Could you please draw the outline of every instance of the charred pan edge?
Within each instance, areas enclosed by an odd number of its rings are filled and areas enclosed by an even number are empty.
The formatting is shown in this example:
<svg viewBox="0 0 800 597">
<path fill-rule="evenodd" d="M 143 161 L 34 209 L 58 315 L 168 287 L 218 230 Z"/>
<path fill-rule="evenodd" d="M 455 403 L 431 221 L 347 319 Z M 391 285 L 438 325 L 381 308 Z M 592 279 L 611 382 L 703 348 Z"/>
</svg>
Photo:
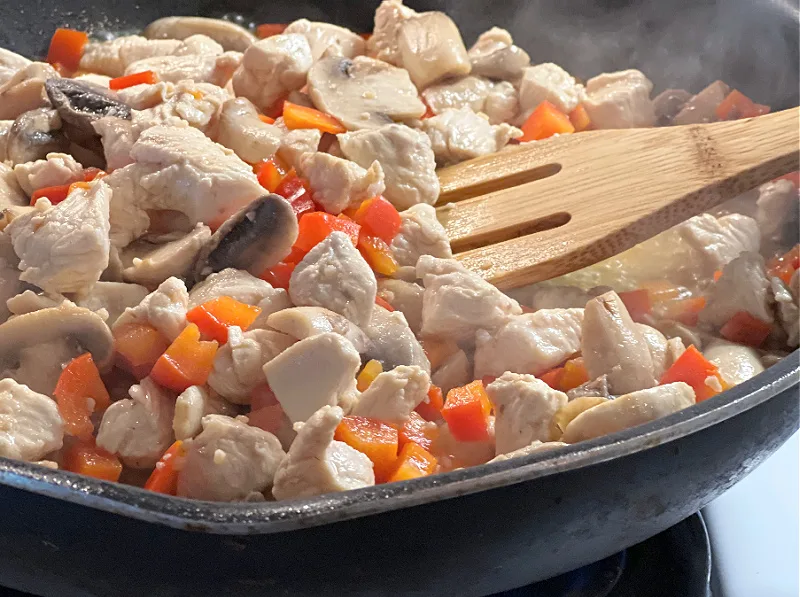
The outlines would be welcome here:
<svg viewBox="0 0 800 597">
<path fill-rule="evenodd" d="M 795 351 L 770 369 L 750 380 L 702 403 L 646 425 L 552 451 L 389 485 L 378 486 L 287 502 L 229 503 L 202 502 L 160 495 L 142 489 L 82 477 L 68 472 L 51 470 L 28 463 L 0 458 L 0 483 L 5 485 L 128 517 L 184 530 L 237 535 L 274 533 L 323 525 L 399 509 L 501 487 L 619 458 L 679 439 L 736 416 L 786 391 L 800 392 L 800 351 Z"/>
</svg>

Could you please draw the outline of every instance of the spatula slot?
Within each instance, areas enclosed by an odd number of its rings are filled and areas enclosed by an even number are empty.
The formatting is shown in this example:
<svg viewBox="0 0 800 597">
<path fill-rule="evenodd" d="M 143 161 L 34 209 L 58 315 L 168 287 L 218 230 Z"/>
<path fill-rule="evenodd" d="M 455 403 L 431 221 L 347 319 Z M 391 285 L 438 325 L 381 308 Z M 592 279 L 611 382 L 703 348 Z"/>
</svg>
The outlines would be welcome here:
<svg viewBox="0 0 800 597">
<path fill-rule="evenodd" d="M 509 227 L 488 231 L 482 234 L 474 234 L 468 237 L 451 240 L 451 247 L 454 253 L 459 253 L 516 238 L 564 226 L 570 221 L 572 216 L 566 212 L 558 212 L 537 219 L 519 223 Z"/>
<path fill-rule="evenodd" d="M 506 170 L 494 168 L 490 172 L 486 172 L 484 177 L 478 182 L 461 186 L 460 184 L 452 191 L 448 189 L 446 169 L 439 174 L 442 180 L 442 192 L 439 198 L 438 204 L 460 201 L 502 190 L 512 188 L 526 183 L 551 177 L 561 171 L 562 165 L 558 163 L 550 163 L 520 171 Z"/>
</svg>

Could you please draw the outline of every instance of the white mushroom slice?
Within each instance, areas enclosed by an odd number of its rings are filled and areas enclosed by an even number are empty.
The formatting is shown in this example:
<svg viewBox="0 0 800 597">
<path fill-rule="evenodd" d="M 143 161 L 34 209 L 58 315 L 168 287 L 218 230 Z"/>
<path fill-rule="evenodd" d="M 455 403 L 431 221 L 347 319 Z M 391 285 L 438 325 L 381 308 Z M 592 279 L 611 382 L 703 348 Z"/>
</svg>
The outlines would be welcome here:
<svg viewBox="0 0 800 597">
<path fill-rule="evenodd" d="M 0 457 L 31 461 L 41 460 L 45 455 L 62 447 L 63 433 L 63 422 L 55 402 L 47 396 L 35 392 L 11 379 L 1 379 L 0 384 L 0 420 L 2 424 L 0 431 Z"/>
<path fill-rule="evenodd" d="M 407 71 L 378 60 L 362 56 L 351 58 L 333 56 L 318 60 L 308 72 L 308 93 L 317 108 L 335 117 L 349 130 L 377 128 L 396 121 L 406 121 L 421 117 L 427 109 L 421 101 Z"/>
<path fill-rule="evenodd" d="M 211 237 L 211 230 L 206 226 L 199 223 L 191 233 L 175 240 L 159 245 L 139 241 L 127 247 L 122 253 L 123 261 L 127 261 L 126 254 L 130 256 L 131 264 L 123 269 L 122 274 L 125 281 L 143 285 L 149 288 L 154 288 L 169 277 L 184 277 L 190 272 L 199 253 Z"/>
<path fill-rule="evenodd" d="M 257 163 L 273 156 L 280 146 L 281 142 L 281 131 L 276 127 L 260 120 L 257 110 L 249 100 L 243 97 L 227 100 L 221 109 L 217 142 L 231 149 L 244 161 L 250 163 Z"/>
<path fill-rule="evenodd" d="M 152 468 L 174 440 L 172 426 L 175 398 L 148 377 L 129 389 L 130 398 L 116 401 L 104 412 L 97 435 L 97 445 L 110 452 L 119 456 L 125 465 L 134 468 Z"/>
<path fill-rule="evenodd" d="M 378 162 L 374 160 L 367 171 L 354 162 L 323 153 L 316 152 L 302 155 L 298 161 L 298 173 L 308 180 L 315 200 L 329 213 L 338 214 L 352 206 L 357 206 L 368 199 L 382 194 L 385 190 L 383 170 Z"/>
<path fill-rule="evenodd" d="M 101 87 L 108 88 L 111 78 L 107 76 L 93 73 L 86 73 L 75 76 L 74 79 L 77 82 L 81 82 L 93 84 Z"/>
<path fill-rule="evenodd" d="M 521 449 L 535 441 L 547 442 L 550 438 L 550 425 L 554 414 L 568 403 L 567 395 L 551 388 L 547 384 L 531 375 L 523 375 L 507 372 L 485 387 L 494 408 L 495 416 L 495 435 L 496 451 L 497 455 Z"/>
<path fill-rule="evenodd" d="M 288 130 L 283 134 L 277 154 L 279 158 L 292 167 L 298 168 L 300 157 L 306 153 L 311 152 L 316 152 L 320 144 L 322 135 L 320 131 L 316 129 L 296 129 L 294 130 Z M 280 118 L 276 123 L 276 126 L 281 120 Z"/>
<path fill-rule="evenodd" d="M 20 186 L 25 193 L 30 196 L 38 189 L 66 184 L 83 180 L 83 167 L 70 155 L 62 153 L 49 153 L 44 160 L 14 165 L 14 174 Z"/>
<path fill-rule="evenodd" d="M 412 81 L 418 89 L 422 89 L 444 78 L 468 75 L 471 69 L 470 61 L 458 28 L 452 20 L 443 12 L 425 12 L 408 19 L 400 25 L 397 36 L 397 47 L 402 67 L 408 71 Z"/>
<path fill-rule="evenodd" d="M 352 410 L 353 415 L 368 417 L 392 424 L 403 425 L 409 417 L 411 412 L 421 403 L 426 400 L 431 381 L 427 372 L 419 367 L 402 365 L 379 374 L 362 394 Z"/>
<path fill-rule="evenodd" d="M 739 311 L 746 311 L 756 318 L 766 323 L 773 323 L 774 317 L 771 309 L 770 282 L 767 276 L 763 257 L 756 252 L 744 252 L 723 267 L 721 276 L 715 283 L 708 294 L 706 305 L 699 314 L 699 322 L 720 328 Z"/>
<path fill-rule="evenodd" d="M 148 292 L 147 288 L 136 284 L 132 284 L 113 282 L 97 282 L 88 293 L 80 294 L 73 298 L 78 306 L 97 312 L 105 311 L 108 315 L 107 322 L 111 327 L 127 308 L 133 308 L 140 304 L 147 296 Z"/>
<path fill-rule="evenodd" d="M 145 28 L 143 34 L 147 39 L 158 39 L 183 40 L 198 33 L 209 37 L 218 43 L 226 50 L 242 52 L 257 39 L 254 35 L 241 26 L 227 20 L 198 17 L 176 16 L 162 18 L 152 22 Z"/>
<path fill-rule="evenodd" d="M 400 26 L 408 19 L 418 14 L 412 9 L 403 5 L 402 0 L 383 0 L 375 11 L 373 33 L 367 43 L 369 55 L 383 61 L 399 66 L 401 62 L 397 39 Z"/>
<path fill-rule="evenodd" d="M 347 235 L 341 232 L 334 232 L 313 248 L 294 269 L 289 282 L 289 296 L 294 304 L 300 306 L 320 306 L 340 314 L 360 326 L 365 325 L 369 320 L 374 306 L 377 289 L 377 283 L 373 272 Z"/>
<path fill-rule="evenodd" d="M 364 54 L 366 50 L 366 43 L 362 37 L 346 28 L 323 22 L 313 22 L 306 19 L 299 19 L 289 24 L 283 32 L 287 34 L 300 34 L 304 35 L 309 44 L 314 62 L 318 60 L 327 52 L 335 51 L 339 55 L 349 58 Z"/>
<path fill-rule="evenodd" d="M 126 309 L 114 324 L 114 329 L 133 323 L 144 323 L 152 326 L 172 342 L 183 330 L 186 325 L 186 315 L 188 308 L 188 294 L 184 282 L 178 278 L 172 277 L 165 281 L 154 291 L 145 297 L 140 304 L 135 307 Z"/>
<path fill-rule="evenodd" d="M 361 329 L 341 314 L 319 307 L 293 307 L 280 310 L 269 315 L 266 322 L 269 327 L 298 340 L 325 333 L 336 333 L 346 338 L 360 354 L 367 351 L 369 344 L 369 339 Z"/>
<path fill-rule="evenodd" d="M 468 54 L 472 66 L 471 74 L 496 79 L 513 81 L 521 77 L 524 69 L 530 65 L 530 58 L 526 52 L 513 44 L 512 38 L 509 32 L 497 27 L 493 27 L 480 35 L 474 45 L 469 49 Z"/>
<path fill-rule="evenodd" d="M 238 327 L 228 327 L 228 341 L 217 351 L 208 381 L 208 385 L 221 396 L 236 404 L 249 404 L 253 390 L 266 382 L 262 368 L 268 362 L 293 344 L 294 340 L 285 334 L 264 330 L 255 330 L 244 332 Z"/>
<path fill-rule="evenodd" d="M 402 313 L 398 311 L 390 312 L 382 307 L 375 305 L 368 325 L 363 329 L 369 339 L 369 344 L 364 355 L 367 360 L 374 359 L 382 363 L 384 371 L 403 365 L 416 366 L 422 368 L 426 373 L 430 373 L 430 364 L 423 348 L 411 329 Z"/>
<path fill-rule="evenodd" d="M 37 210 L 14 220 L 6 229 L 12 240 L 15 251 L 20 258 L 21 280 L 34 284 L 51 293 L 82 292 L 97 282 L 109 263 L 109 204 L 112 190 L 102 180 L 90 184 L 85 188 L 74 189 L 65 200 L 57 205 Z"/>
<path fill-rule="evenodd" d="M 800 294 L 800 276 L 796 270 L 792 277 L 788 286 L 780 278 L 774 277 L 770 278 L 771 290 L 777 306 L 777 314 L 780 322 L 787 336 L 787 345 L 791 347 L 797 347 L 800 340 L 800 309 L 798 297 Z"/>
<path fill-rule="evenodd" d="M 654 84 L 642 73 L 634 68 L 623 71 L 601 74 L 589 80 L 586 85 L 586 98 L 583 103 L 593 124 L 599 129 L 618 128 L 649 127 L 655 124 L 655 114 L 650 95 Z"/>
<path fill-rule="evenodd" d="M 422 121 L 422 129 L 430 138 L 437 164 L 448 165 L 499 151 L 505 147 L 511 139 L 522 137 L 522 131 L 508 124 L 492 125 L 484 118 L 467 108 L 457 110 L 448 110 Z"/>
<path fill-rule="evenodd" d="M 204 416 L 211 414 L 234 416 L 237 409 L 231 404 L 201 386 L 191 386 L 178 396 L 175 403 L 173 422 L 173 429 L 176 440 L 186 440 L 197 436 L 202 430 L 202 420 Z"/>
<path fill-rule="evenodd" d="M 378 290 L 377 295 L 388 302 L 395 310 L 400 312 L 404 315 L 409 327 L 415 335 L 419 334 L 422 323 L 422 310 L 424 289 L 418 284 L 396 279 L 382 279 L 378 279 Z"/>
<path fill-rule="evenodd" d="M 545 309 L 508 318 L 507 323 L 498 329 L 480 330 L 476 333 L 475 377 L 480 378 L 484 376 L 501 376 L 505 371 L 538 375 L 558 365 L 580 350 L 581 346 L 581 329 L 584 318 L 584 310 L 579 308 L 569 309 Z"/>
<path fill-rule="evenodd" d="M 375 130 L 367 130 L 337 135 L 343 155 L 364 168 L 368 168 L 376 159 L 380 164 L 384 173 L 386 188 L 383 196 L 400 210 L 404 210 L 418 203 L 434 204 L 439 197 L 440 187 L 436 172 L 436 163 L 430 140 L 426 134 L 403 125 L 391 124 Z"/>
<path fill-rule="evenodd" d="M 574 443 L 598 437 L 650 422 L 679 411 L 695 404 L 695 394 L 691 386 L 682 382 L 676 382 L 628 393 L 613 400 L 604 402 L 581 413 L 568 424 L 561 439 L 567 443 Z"/>
<path fill-rule="evenodd" d="M 463 350 L 458 350 L 446 359 L 431 376 L 432 382 L 441 389 L 442 393 L 446 396 L 449 391 L 453 388 L 463 386 L 472 381 L 472 368 L 469 359 Z"/>
<path fill-rule="evenodd" d="M 641 334 L 647 344 L 653 364 L 654 370 L 654 377 L 659 380 L 671 363 L 668 356 L 668 342 L 665 336 L 658 330 L 650 326 L 636 322 L 636 327 Z"/>
<path fill-rule="evenodd" d="M 270 490 L 277 469 L 285 454 L 278 439 L 270 433 L 246 424 L 244 419 L 234 419 L 226 416 L 212 414 L 202 418 L 203 431 L 189 444 L 178 475 L 177 496 L 210 501 L 242 501 L 254 494 Z"/>
<path fill-rule="evenodd" d="M 33 62 L 17 71 L 13 76 L 0 85 L 0 119 L 15 119 L 25 112 L 49 105 L 44 90 L 44 82 L 48 79 L 60 77 L 50 64 L 38 62 Z"/>
<path fill-rule="evenodd" d="M 181 41 L 173 39 L 165 40 L 149 40 L 143 37 L 134 35 L 119 37 L 105 42 L 90 42 L 85 46 L 80 65 L 82 71 L 94 72 L 112 77 L 118 77 L 123 75 L 127 67 L 132 63 L 140 60 L 157 56 L 172 55 L 181 45 Z"/>
<path fill-rule="evenodd" d="M 536 453 L 543 452 L 570 445 L 560 441 L 549 441 L 543 442 L 536 440 L 527 446 L 504 454 L 500 454 L 488 462 L 498 462 L 530 455 Z"/>
<path fill-rule="evenodd" d="M 15 120 L 8 133 L 6 146 L 7 160 L 13 164 L 23 163 L 45 158 L 47 154 L 54 152 L 65 152 L 69 146 L 69 142 L 62 130 L 62 121 L 57 111 L 44 108 L 23 112 Z"/>
<path fill-rule="evenodd" d="M 583 85 L 579 84 L 569 73 L 559 66 L 553 63 L 545 63 L 526 68 L 519 84 L 519 101 L 521 112 L 518 122 L 523 122 L 541 102 L 548 101 L 554 105 L 563 112 L 568 113 L 575 109 L 585 98 L 585 93 Z"/>
<path fill-rule="evenodd" d="M 299 341 L 265 364 L 263 370 L 269 385 L 283 409 L 293 423 L 305 421 L 316 411 L 325 405 L 340 405 L 348 411 L 357 396 L 355 376 L 361 364 L 361 360 L 357 351 L 344 337 L 334 333 L 323 333 Z"/>
<path fill-rule="evenodd" d="M 699 254 L 698 264 L 700 277 L 711 277 L 715 271 L 720 270 L 741 253 L 745 251 L 759 252 L 761 238 L 757 222 L 751 217 L 739 214 L 731 214 L 718 218 L 710 214 L 702 214 L 689 219 L 676 227 L 680 238 Z"/>
<path fill-rule="evenodd" d="M 160 56 L 143 59 L 130 64 L 125 71 L 126 75 L 150 70 L 157 74 L 161 81 L 177 83 L 184 80 L 190 80 L 209 83 L 222 87 L 229 81 L 242 62 L 242 54 L 237 52 L 226 52 L 220 55 L 206 54 L 201 55 L 195 54 Z"/>
<path fill-rule="evenodd" d="M 318 410 L 304 423 L 296 423 L 297 437 L 291 446 L 285 459 L 281 462 L 275 475 L 272 493 L 277 500 L 312 496 L 337 491 L 341 491 L 374 485 L 375 481 L 372 463 L 367 456 L 344 443 L 333 439 L 334 433 L 344 414 L 341 408 L 333 406 L 327 406 Z"/>
<path fill-rule="evenodd" d="M 610 389 L 613 393 L 622 394 L 656 386 L 655 369 L 648 344 L 640 330 L 632 320 L 625 306 L 616 293 L 612 291 L 597 297 L 588 302 L 585 307 L 581 341 L 582 353 L 590 380 L 607 374 Z"/>
<path fill-rule="evenodd" d="M 289 91 L 299 89 L 305 85 L 313 60 L 309 43 L 302 34 L 279 34 L 259 41 L 253 44 L 245 51 L 243 60 L 233 77 L 233 87 L 237 96 L 244 96 L 261 110 L 266 110 Z"/>
<path fill-rule="evenodd" d="M 496 330 L 506 323 L 511 316 L 520 314 L 522 310 L 516 301 L 505 295 L 478 275 L 467 270 L 455 260 L 445 260 L 423 255 L 417 263 L 417 276 L 422 279 L 425 290 L 423 301 L 422 328 L 421 332 L 422 336 L 438 336 L 459 342 L 472 339 L 477 329 Z"/>
<path fill-rule="evenodd" d="M 720 339 L 714 339 L 704 349 L 703 356 L 712 363 L 718 367 L 721 375 L 726 382 L 731 385 L 738 385 L 764 371 L 764 367 L 757 351 L 750 347 L 733 343 Z"/>
</svg>

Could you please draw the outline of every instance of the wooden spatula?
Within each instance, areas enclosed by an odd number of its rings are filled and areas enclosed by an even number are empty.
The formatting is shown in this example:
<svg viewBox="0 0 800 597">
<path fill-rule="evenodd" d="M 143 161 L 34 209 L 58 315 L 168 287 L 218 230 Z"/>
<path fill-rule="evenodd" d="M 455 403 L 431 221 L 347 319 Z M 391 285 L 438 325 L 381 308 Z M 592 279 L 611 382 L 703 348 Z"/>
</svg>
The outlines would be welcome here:
<svg viewBox="0 0 800 597">
<path fill-rule="evenodd" d="M 679 127 L 596 131 L 556 137 L 465 162 L 440 171 L 441 193 L 439 207 L 456 256 L 465 266 L 502 288 L 511 288 L 561 275 L 608 258 L 688 218 L 774 178 L 798 170 L 800 109 L 796 108 L 750 119 Z"/>
</svg>

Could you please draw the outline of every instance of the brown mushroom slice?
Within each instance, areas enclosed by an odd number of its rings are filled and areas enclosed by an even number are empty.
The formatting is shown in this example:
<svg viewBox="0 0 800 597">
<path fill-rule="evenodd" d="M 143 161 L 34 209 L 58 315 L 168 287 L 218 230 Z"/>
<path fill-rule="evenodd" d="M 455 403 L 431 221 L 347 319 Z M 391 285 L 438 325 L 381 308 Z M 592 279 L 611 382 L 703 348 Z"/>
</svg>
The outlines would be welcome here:
<svg viewBox="0 0 800 597">
<path fill-rule="evenodd" d="M 0 86 L 0 119 L 13 119 L 25 112 L 46 106 L 48 102 L 43 90 L 43 86 L 46 79 L 60 77 L 50 64 L 34 62 L 17 71 L 14 75 Z"/>
<path fill-rule="evenodd" d="M 692 96 L 689 92 L 683 89 L 667 89 L 654 98 L 653 105 L 656 117 L 656 126 L 667 126 L 673 123 L 673 119 L 683 108 Z"/>
<path fill-rule="evenodd" d="M 708 122 L 715 120 L 715 111 L 717 107 L 730 92 L 729 86 L 720 80 L 716 80 L 700 92 L 687 101 L 686 103 L 673 119 L 673 124 L 680 125 L 696 124 Z"/>
<path fill-rule="evenodd" d="M 8 134 L 7 149 L 8 160 L 15 164 L 35 161 L 39 159 L 44 159 L 48 153 L 65 153 L 69 146 L 69 141 L 61 129 L 62 123 L 60 116 L 55 110 L 41 108 L 26 112 L 17 117 Z"/>
<path fill-rule="evenodd" d="M 320 59 L 308 72 L 308 91 L 315 107 L 335 117 L 349 130 L 376 128 L 397 121 L 404 121 L 419 118 L 425 113 L 425 106 L 418 97 L 418 93 L 406 70 L 392 66 L 387 63 L 364 56 L 358 56 L 352 59 L 336 56 Z"/>
<path fill-rule="evenodd" d="M 298 226 L 296 217 L 290 203 L 278 195 L 269 194 L 254 201 L 226 220 L 212 236 L 205 249 L 200 253 L 195 269 L 195 280 L 199 281 L 210 274 L 228 268 L 245 270 L 256 276 L 277 263 L 289 253 L 298 235 Z"/>
<path fill-rule="evenodd" d="M 182 40 L 197 34 L 202 34 L 212 39 L 221 45 L 225 51 L 237 51 L 242 52 L 250 45 L 256 41 L 255 36 L 244 28 L 232 22 L 220 19 L 200 17 L 173 16 L 159 19 L 151 23 L 145 28 L 143 35 L 149 39 L 169 39 Z"/>
<path fill-rule="evenodd" d="M 445 78 L 469 75 L 471 68 L 471 63 L 459 31 L 452 19 L 442 12 L 426 12 L 404 21 L 398 32 L 397 43 L 402 65 L 409 73 L 411 79 L 419 90 Z"/>
<path fill-rule="evenodd" d="M 211 238 L 211 231 L 206 225 L 198 225 L 193 231 L 186 235 L 171 241 L 161 244 L 155 244 L 143 240 L 137 241 L 125 248 L 122 252 L 121 258 L 127 266 L 121 271 L 124 281 L 142 285 L 152 290 L 168 278 L 172 276 L 183 277 L 190 273 L 199 253 Z"/>
</svg>

